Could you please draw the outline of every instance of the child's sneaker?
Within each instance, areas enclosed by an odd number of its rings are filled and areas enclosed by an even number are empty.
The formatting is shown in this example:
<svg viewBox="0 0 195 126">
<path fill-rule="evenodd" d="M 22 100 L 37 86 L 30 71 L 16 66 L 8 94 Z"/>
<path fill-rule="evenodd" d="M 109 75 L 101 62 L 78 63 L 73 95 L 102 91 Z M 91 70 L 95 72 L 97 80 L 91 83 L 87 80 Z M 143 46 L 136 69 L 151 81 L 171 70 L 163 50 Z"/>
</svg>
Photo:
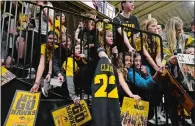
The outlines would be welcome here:
<svg viewBox="0 0 195 126">
<path fill-rule="evenodd" d="M 31 79 L 29 78 L 34 79 L 35 79 L 36 74 L 35 76 L 36 72 L 36 70 L 34 68 L 30 68 L 29 67 L 28 72 L 26 79 Z M 31 73 L 30 74 L 30 69 L 31 69 Z"/>
<path fill-rule="evenodd" d="M 159 125 L 165 124 L 166 122 L 166 120 L 161 116 L 157 115 L 157 121 Z M 156 124 L 156 117 L 154 115 L 153 118 L 149 120 L 148 121 L 152 124 Z"/>
</svg>

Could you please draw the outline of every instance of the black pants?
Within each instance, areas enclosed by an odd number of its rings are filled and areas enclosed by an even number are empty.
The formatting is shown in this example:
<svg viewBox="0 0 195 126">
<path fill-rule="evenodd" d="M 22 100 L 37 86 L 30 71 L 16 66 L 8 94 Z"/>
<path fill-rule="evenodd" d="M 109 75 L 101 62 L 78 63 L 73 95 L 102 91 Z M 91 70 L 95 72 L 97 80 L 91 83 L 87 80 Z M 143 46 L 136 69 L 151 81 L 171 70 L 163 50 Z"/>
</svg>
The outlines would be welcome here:
<svg viewBox="0 0 195 126">
<path fill-rule="evenodd" d="M 195 124 L 195 106 L 194 106 L 191 111 L 191 115 L 192 123 Z M 188 93 L 193 100 L 195 101 L 195 91 L 188 91 Z"/>
<path fill-rule="evenodd" d="M 85 92 L 83 93 L 90 94 L 91 94 L 91 84 L 93 80 L 94 75 L 98 61 L 100 60 L 98 59 L 94 59 L 96 60 L 90 60 L 87 65 L 82 68 L 80 68 L 80 69 L 75 75 L 74 81 L 75 83 L 75 87 L 80 90 L 82 90 Z"/>
<path fill-rule="evenodd" d="M 165 103 L 165 108 L 166 112 L 168 112 L 173 126 L 178 126 L 179 124 L 179 118 L 177 109 L 178 103 L 177 99 L 176 98 L 172 93 L 172 91 L 168 85 L 169 84 L 165 85 L 164 86 Z"/>
</svg>

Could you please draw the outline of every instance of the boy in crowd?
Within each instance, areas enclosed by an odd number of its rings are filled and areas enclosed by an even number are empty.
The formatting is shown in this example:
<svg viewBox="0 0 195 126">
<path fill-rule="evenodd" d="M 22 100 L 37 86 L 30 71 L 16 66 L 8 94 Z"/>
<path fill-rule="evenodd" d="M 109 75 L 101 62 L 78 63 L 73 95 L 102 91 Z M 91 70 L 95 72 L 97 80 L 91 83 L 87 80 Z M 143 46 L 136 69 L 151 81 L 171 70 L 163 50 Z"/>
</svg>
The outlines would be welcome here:
<svg viewBox="0 0 195 126">
<path fill-rule="evenodd" d="M 166 27 L 162 24 L 158 24 L 157 26 L 157 30 L 158 34 L 162 34 L 164 32 L 165 28 Z"/>
<path fill-rule="evenodd" d="M 193 20 L 191 24 L 191 32 L 189 34 L 191 37 L 195 38 L 195 20 Z"/>
<path fill-rule="evenodd" d="M 138 23 L 138 18 L 136 16 L 132 15 L 131 14 L 134 9 L 134 4 L 133 0 L 129 0 L 127 1 L 122 1 L 121 4 L 122 9 L 122 13 L 118 14 L 113 20 L 113 22 L 117 24 L 121 24 L 125 26 L 134 28 L 139 29 L 140 29 L 139 22 Z M 116 36 L 116 43 L 119 53 L 123 51 L 126 52 L 133 52 L 136 50 L 132 47 L 134 47 L 136 39 L 136 32 L 132 33 L 128 28 L 124 28 L 122 32 L 122 28 L 120 26 L 116 26 L 116 31 L 117 29 Z M 124 49 L 123 48 L 123 44 L 121 44 L 121 40 L 122 42 L 124 39 L 124 44 L 126 45 Z M 133 40 L 131 40 L 131 34 L 133 34 Z"/>
</svg>

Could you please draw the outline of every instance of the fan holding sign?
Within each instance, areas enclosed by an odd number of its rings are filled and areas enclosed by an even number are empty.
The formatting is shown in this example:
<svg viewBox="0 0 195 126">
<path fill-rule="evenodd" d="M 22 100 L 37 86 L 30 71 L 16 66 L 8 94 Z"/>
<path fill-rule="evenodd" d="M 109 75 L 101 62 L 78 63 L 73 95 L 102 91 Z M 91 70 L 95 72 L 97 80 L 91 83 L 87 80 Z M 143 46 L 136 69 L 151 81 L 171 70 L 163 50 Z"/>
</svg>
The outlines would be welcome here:
<svg viewBox="0 0 195 126">
<path fill-rule="evenodd" d="M 163 47 L 164 57 L 164 63 L 169 66 L 168 67 L 171 74 L 172 78 L 178 81 L 180 87 L 186 89 L 191 97 L 191 98 L 195 98 L 190 94 L 194 94 L 194 90 L 192 85 L 195 85 L 191 82 L 194 82 L 193 78 L 194 74 L 194 55 L 193 55 L 195 50 L 194 49 L 195 39 L 183 33 L 183 23 L 181 19 L 177 17 L 171 17 L 173 18 L 169 19 L 166 25 L 166 27 L 165 36 L 162 36 L 163 43 L 164 49 Z M 172 121 L 171 119 L 173 125 L 178 125 L 178 120 L 174 117 L 172 117 Z M 194 109 L 191 110 L 192 113 L 192 121 L 194 124 L 194 111 L 193 113 Z M 175 109 L 172 105 L 172 110 L 171 110 L 173 114 L 177 114 L 178 113 L 174 113 L 174 109 Z M 186 92 L 184 95 L 188 95 Z M 172 103 L 174 99 L 172 99 L 171 101 Z M 184 53 L 187 54 L 189 55 L 184 55 Z M 171 97 L 168 98 L 171 99 Z M 180 53 L 182 54 L 177 54 Z"/>
</svg>

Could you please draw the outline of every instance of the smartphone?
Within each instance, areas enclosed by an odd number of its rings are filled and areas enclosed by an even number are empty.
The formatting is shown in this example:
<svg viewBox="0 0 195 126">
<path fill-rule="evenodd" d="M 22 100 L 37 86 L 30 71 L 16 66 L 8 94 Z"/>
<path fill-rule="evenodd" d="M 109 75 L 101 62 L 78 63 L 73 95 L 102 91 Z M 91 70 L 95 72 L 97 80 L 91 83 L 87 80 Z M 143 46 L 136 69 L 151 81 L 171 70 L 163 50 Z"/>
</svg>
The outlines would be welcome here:
<svg viewBox="0 0 195 126">
<path fill-rule="evenodd" d="M 50 83 L 51 85 L 61 87 L 62 86 L 62 82 L 59 82 L 58 79 L 52 78 L 51 77 Z"/>
</svg>

